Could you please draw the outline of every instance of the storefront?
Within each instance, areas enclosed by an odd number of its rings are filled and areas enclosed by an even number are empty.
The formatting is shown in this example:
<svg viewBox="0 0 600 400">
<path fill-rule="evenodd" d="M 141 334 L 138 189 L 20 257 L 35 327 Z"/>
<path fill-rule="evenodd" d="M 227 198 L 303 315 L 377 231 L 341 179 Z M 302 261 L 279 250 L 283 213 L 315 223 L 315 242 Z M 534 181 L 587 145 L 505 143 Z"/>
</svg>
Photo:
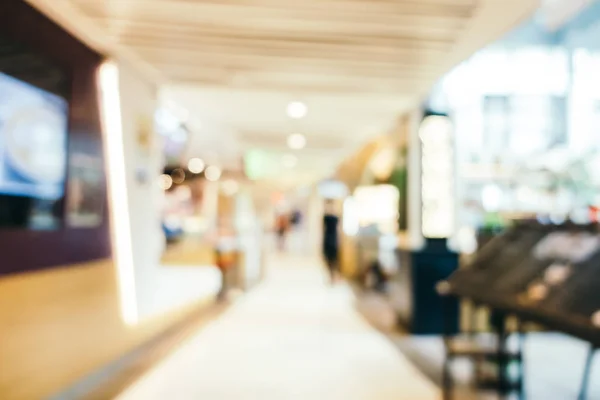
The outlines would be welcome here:
<svg viewBox="0 0 600 400">
<path fill-rule="evenodd" d="M 600 195 L 598 167 L 600 160 L 600 133 L 598 129 L 600 89 L 597 78 L 600 29 L 600 2 L 587 2 L 582 12 L 569 20 L 551 24 L 539 15 L 462 63 L 441 80 L 429 97 L 426 107 L 449 115 L 453 123 L 455 178 L 445 178 L 455 182 L 456 211 L 446 210 L 448 220 L 457 221 L 453 234 L 458 252 L 471 253 L 479 246 L 471 246 L 475 233 L 510 226 L 506 235 L 502 235 L 464 263 L 465 268 L 445 279 L 436 288 L 438 293 L 463 300 L 461 330 L 497 333 L 498 344 L 487 350 L 475 340 L 469 342 L 481 355 L 488 351 L 498 357 L 481 362 L 472 357 L 474 386 L 492 388 L 502 393 L 527 391 L 522 375 L 512 374 L 525 356 L 528 372 L 542 370 L 539 355 L 567 348 L 577 349 L 570 355 L 564 354 L 555 365 L 584 372 L 584 377 L 574 376 L 562 378 L 575 384 L 581 383 L 579 398 L 587 398 L 588 377 L 598 335 L 594 312 L 599 306 L 593 294 L 597 292 L 598 248 L 598 229 L 596 216 Z M 399 281 L 405 284 L 406 315 L 414 319 L 423 303 L 419 285 L 413 276 L 424 275 L 421 265 L 402 276 L 402 267 Z M 506 342 L 507 332 L 518 332 L 527 339 L 528 347 L 520 347 L 515 354 L 519 361 L 510 363 Z M 426 171 L 421 163 L 422 221 L 426 222 L 425 213 Z M 469 359 L 468 352 L 455 351 L 449 334 L 447 354 Z M 575 340 L 565 335 L 538 333 L 541 328 L 555 332 L 563 332 L 583 340 Z M 442 318 L 431 313 L 431 303 L 422 309 L 427 317 Z M 446 369 L 445 389 L 450 392 L 450 370 Z M 491 378 L 478 373 L 486 368 L 494 371 Z M 588 336 L 572 326 L 583 327 L 591 332 Z M 584 354 L 588 350 L 587 365 Z"/>
<path fill-rule="evenodd" d="M 592 16 L 600 16 L 598 4 L 553 32 L 538 17 L 526 23 L 497 42 L 480 51 L 457 67 L 441 80 L 429 100 L 433 107 L 450 114 L 455 128 L 457 199 L 457 233 L 493 227 L 515 217 L 541 217 L 558 221 L 568 218 L 580 220 L 589 214 L 587 208 L 599 202 L 600 187 L 594 173 L 599 162 L 600 134 L 594 125 L 600 116 L 600 88 L 594 74 L 598 69 L 598 44 L 593 42 L 600 27 Z"/>
</svg>

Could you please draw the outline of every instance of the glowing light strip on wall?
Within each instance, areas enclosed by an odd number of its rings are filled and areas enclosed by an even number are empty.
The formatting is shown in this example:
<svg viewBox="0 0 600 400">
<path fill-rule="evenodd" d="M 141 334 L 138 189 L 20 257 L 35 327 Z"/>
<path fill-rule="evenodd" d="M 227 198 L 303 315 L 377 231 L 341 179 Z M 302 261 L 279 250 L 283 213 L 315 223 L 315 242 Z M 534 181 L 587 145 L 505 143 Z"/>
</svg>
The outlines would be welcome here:
<svg viewBox="0 0 600 400">
<path fill-rule="evenodd" d="M 425 238 L 449 238 L 454 234 L 455 215 L 454 170 L 452 130 L 452 125 L 448 117 L 440 116 L 428 116 L 422 121 L 419 131 L 419 135 L 422 145 L 422 158 L 421 162 L 422 176 L 421 198 L 422 202 L 422 233 Z"/>
<path fill-rule="evenodd" d="M 136 325 L 139 319 L 137 302 L 134 265 L 131 236 L 131 231 L 126 178 L 124 139 L 123 135 L 118 67 L 112 62 L 105 62 L 100 68 L 98 77 L 100 90 L 103 133 L 106 162 L 112 238 L 113 258 L 114 256 L 117 271 L 121 306 L 121 314 L 125 323 L 129 325 Z"/>
</svg>

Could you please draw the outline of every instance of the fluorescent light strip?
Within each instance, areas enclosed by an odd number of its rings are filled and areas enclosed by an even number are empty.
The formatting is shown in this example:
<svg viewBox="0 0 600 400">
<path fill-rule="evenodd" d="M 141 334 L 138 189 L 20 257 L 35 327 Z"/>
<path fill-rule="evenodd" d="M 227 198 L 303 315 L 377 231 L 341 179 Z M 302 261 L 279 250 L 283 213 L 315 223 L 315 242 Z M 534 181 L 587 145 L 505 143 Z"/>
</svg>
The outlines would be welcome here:
<svg viewBox="0 0 600 400">
<path fill-rule="evenodd" d="M 105 150 L 111 223 L 113 255 L 115 259 L 119 285 L 121 314 L 123 321 L 128 325 L 136 325 L 139 319 L 137 302 L 129 209 L 126 178 L 125 155 L 119 86 L 119 73 L 117 65 L 112 62 L 105 62 L 100 68 L 98 77 L 100 91 L 104 146 Z"/>
</svg>

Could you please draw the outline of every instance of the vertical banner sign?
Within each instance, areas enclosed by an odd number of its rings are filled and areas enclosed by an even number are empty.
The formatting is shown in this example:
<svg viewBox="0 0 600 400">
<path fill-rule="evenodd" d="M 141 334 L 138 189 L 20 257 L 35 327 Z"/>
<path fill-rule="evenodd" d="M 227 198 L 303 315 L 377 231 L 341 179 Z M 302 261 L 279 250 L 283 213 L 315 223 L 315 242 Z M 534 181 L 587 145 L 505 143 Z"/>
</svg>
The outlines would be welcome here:
<svg viewBox="0 0 600 400">
<path fill-rule="evenodd" d="M 455 228 L 455 199 L 453 131 L 452 124 L 448 116 L 442 115 L 430 115 L 426 114 L 419 128 L 419 136 L 421 143 L 421 161 L 422 183 L 421 188 L 422 210 L 422 233 L 424 238 L 433 239 L 449 238 L 453 235 Z"/>
</svg>

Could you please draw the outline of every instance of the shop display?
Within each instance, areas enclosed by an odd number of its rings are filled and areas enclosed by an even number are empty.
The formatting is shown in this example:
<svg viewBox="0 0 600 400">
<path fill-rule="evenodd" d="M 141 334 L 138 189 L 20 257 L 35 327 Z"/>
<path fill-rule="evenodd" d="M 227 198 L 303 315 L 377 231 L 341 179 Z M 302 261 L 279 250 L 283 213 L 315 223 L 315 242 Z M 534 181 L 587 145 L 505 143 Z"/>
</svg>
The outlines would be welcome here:
<svg viewBox="0 0 600 400">
<path fill-rule="evenodd" d="M 596 265 L 600 254 L 600 235 L 589 227 L 544 225 L 531 222 L 516 227 L 497 237 L 480 250 L 470 265 L 458 271 L 448 280 L 451 292 L 491 306 L 512 307 L 517 311 L 542 314 L 556 308 L 564 296 L 559 293 L 569 293 L 569 296 L 585 297 L 590 301 L 595 297 L 581 290 L 580 277 L 592 274 L 600 265 Z M 597 334 L 597 340 L 600 340 L 600 330 Z M 596 306 L 600 310 L 600 299 Z"/>
<path fill-rule="evenodd" d="M 492 315 L 486 328 L 492 328 L 498 344 L 492 351 L 478 349 L 473 353 L 455 351 L 448 345 L 449 359 L 457 355 L 494 359 L 495 388 L 502 392 L 523 389 L 522 376 L 512 380 L 510 372 L 511 362 L 520 360 L 521 355 L 508 352 L 506 342 L 510 332 L 525 333 L 521 325 L 508 327 L 507 321 L 529 322 L 588 341 L 591 345 L 579 398 L 584 399 L 592 352 L 600 343 L 600 234 L 597 226 L 582 225 L 597 220 L 597 205 L 600 200 L 600 186 L 597 181 L 599 164 L 593 161 L 600 145 L 597 123 L 600 98 L 596 76 L 600 59 L 596 43 L 600 26 L 596 21 L 600 8 L 597 2 L 585 2 L 589 8 L 567 23 L 566 19 L 549 29 L 540 22 L 539 15 L 463 63 L 445 78 L 441 87 L 449 101 L 456 130 L 456 151 L 459 175 L 457 225 L 461 230 L 465 227 L 480 228 L 488 215 L 492 214 L 507 222 L 515 219 L 515 215 L 533 219 L 516 225 L 491 239 L 474 255 L 474 259 L 438 286 L 438 291 L 452 298 L 468 299 L 475 309 L 484 308 Z"/>
<path fill-rule="evenodd" d="M 101 158 L 80 153 L 82 154 L 74 154 L 70 157 L 69 168 L 69 177 L 68 196 L 66 212 L 67 225 L 71 227 L 84 228 L 94 227 L 101 224 L 104 216 L 104 193 L 105 191 L 103 169 L 104 165 Z"/>
<path fill-rule="evenodd" d="M 476 254 L 475 260 L 437 287 L 441 293 L 471 300 L 474 304 L 486 306 L 499 320 L 492 323 L 497 331 L 499 340 L 499 352 L 507 336 L 504 318 L 508 315 L 513 315 L 521 321 L 533 322 L 554 330 L 566 333 L 590 342 L 593 349 L 600 344 L 600 273 L 600 233 L 596 225 L 545 225 L 534 221 L 519 224 L 491 241 Z M 507 358 L 498 361 L 501 374 L 497 385 L 507 382 Z M 502 389 L 515 389 L 511 383 Z"/>
</svg>

